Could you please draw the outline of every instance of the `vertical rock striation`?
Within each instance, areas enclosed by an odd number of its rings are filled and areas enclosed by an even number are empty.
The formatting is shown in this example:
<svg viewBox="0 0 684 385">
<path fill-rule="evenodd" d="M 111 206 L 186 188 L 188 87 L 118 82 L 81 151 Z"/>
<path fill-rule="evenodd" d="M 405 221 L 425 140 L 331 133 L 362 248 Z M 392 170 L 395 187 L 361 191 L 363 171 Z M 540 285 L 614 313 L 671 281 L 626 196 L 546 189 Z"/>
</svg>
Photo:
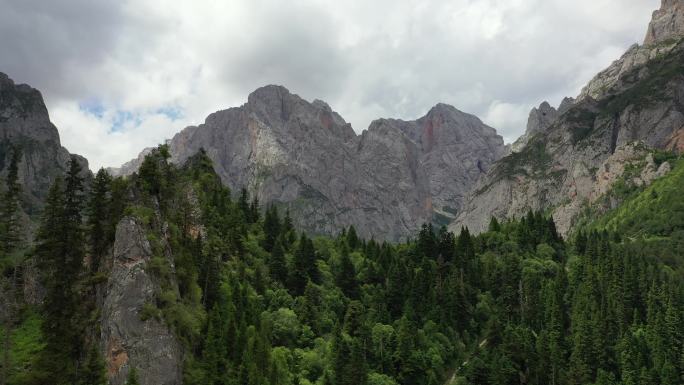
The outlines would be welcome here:
<svg viewBox="0 0 684 385">
<path fill-rule="evenodd" d="M 633 45 L 618 61 L 592 79 L 577 98 L 564 100 L 555 119 L 543 122 L 538 119 L 539 110 L 533 110 L 524 143 L 516 148 L 516 152 L 498 161 L 470 194 L 460 214 L 451 227 L 454 231 L 460 226 L 466 226 L 476 232 L 484 231 L 491 217 L 504 218 L 519 217 L 529 210 L 550 210 L 561 233 L 567 234 L 583 208 L 609 189 L 608 182 L 612 183 L 619 177 L 614 170 L 625 170 L 615 165 L 620 162 L 634 162 L 634 153 L 643 159 L 647 151 L 632 151 L 634 141 L 643 144 L 647 148 L 684 152 L 684 48 L 681 19 L 683 10 L 682 1 L 664 0 L 661 10 L 656 11 L 644 46 Z M 529 127 L 547 127 L 533 133 Z M 653 178 L 639 178 L 644 183 L 649 183 Z M 663 173 L 648 172 L 649 176 Z M 613 171 L 606 172 L 606 166 Z"/>
<path fill-rule="evenodd" d="M 357 136 L 350 125 L 324 102 L 317 100 L 311 103 L 279 86 L 266 86 L 253 92 L 243 106 L 210 114 L 204 124 L 185 128 L 168 142 L 173 160 L 181 163 L 204 147 L 223 183 L 235 190 L 245 187 L 256 193 L 260 202 L 289 208 L 298 228 L 314 233 L 334 233 L 352 224 L 362 236 L 396 241 L 414 232 L 425 222 L 449 223 L 456 215 L 467 192 L 475 182 L 506 150 L 502 139 L 494 129 L 483 124 L 478 118 L 443 104 L 434 107 L 423 117 L 414 121 L 383 119 L 375 121 L 362 135 Z M 140 165 L 140 157 L 121 168 L 118 173 L 131 173 Z"/>
<path fill-rule="evenodd" d="M 168 326 L 153 316 L 143 314 L 143 306 L 155 306 L 158 285 L 147 270 L 152 254 L 152 249 L 144 229 L 130 216 L 121 220 L 117 227 L 108 280 L 106 286 L 102 291 L 104 296 L 101 314 L 101 344 L 103 348 L 108 378 L 111 385 L 123 385 L 132 365 L 137 369 L 140 385 L 182 385 L 182 347 Z"/>
<path fill-rule="evenodd" d="M 5 73 L 0 73 L 0 177 L 4 178 L 10 157 L 12 149 L 18 149 L 23 153 L 19 165 L 19 177 L 24 195 L 24 202 L 23 207 L 30 216 L 38 213 L 55 178 L 64 175 L 71 157 L 75 156 L 81 163 L 85 173 L 89 173 L 86 159 L 76 155 L 72 155 L 61 145 L 58 130 L 50 121 L 47 109 L 39 91 L 24 84 L 16 84 Z"/>
</svg>

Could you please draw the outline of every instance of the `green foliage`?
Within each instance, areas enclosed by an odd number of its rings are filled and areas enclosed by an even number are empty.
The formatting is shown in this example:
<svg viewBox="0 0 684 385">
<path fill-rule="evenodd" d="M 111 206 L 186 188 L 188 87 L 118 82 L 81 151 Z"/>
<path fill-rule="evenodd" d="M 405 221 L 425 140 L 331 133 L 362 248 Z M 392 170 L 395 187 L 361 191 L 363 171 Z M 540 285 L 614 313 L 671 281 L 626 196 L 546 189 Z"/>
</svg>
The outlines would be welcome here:
<svg viewBox="0 0 684 385">
<path fill-rule="evenodd" d="M 151 154 L 146 167 L 123 186 L 112 180 L 110 196 L 118 196 L 115 213 L 134 215 L 144 227 L 153 252 L 146 268 L 157 286 L 154 301 L 142 307 L 141 318 L 168 324 L 185 347 L 184 382 L 190 384 L 444 384 L 451 377 L 458 384 L 598 384 L 677 383 L 683 370 L 684 288 L 681 275 L 662 262 L 682 259 L 681 234 L 677 191 L 682 191 L 682 166 L 629 202 L 625 212 L 618 209 L 567 243 L 560 237 L 552 220 L 535 211 L 513 221 L 491 220 L 490 231 L 475 236 L 465 228 L 456 234 L 425 224 L 412 242 L 393 244 L 362 240 L 351 227 L 337 237 L 312 239 L 296 232 L 286 211 L 284 219 L 272 206 L 262 215 L 257 201 L 244 190 L 235 201 L 214 173 L 203 151 L 181 168 L 168 164 L 163 148 Z M 67 213 L 71 199 L 58 181 L 49 198 L 37 252 L 42 257 L 48 286 L 60 282 L 75 267 L 63 255 L 77 230 Z M 80 325 L 84 307 L 74 307 L 74 298 L 59 297 L 60 301 L 49 298 L 42 317 L 58 327 Z M 61 346 L 76 346 L 81 354 L 72 359 L 97 375 L 100 361 L 84 345 L 64 339 Z M 56 341 L 53 331 L 43 327 L 44 357 L 51 357 L 70 376 L 73 370 L 62 356 L 44 355 Z M 55 367 L 41 359 L 30 363 L 27 370 L 40 384 Z M 539 172 L 546 161 L 544 143 L 537 143 L 521 159 L 539 162 Z M 82 283 L 77 276 L 66 288 L 50 295 L 72 295 L 77 299 L 89 291 L 78 289 Z M 78 315 L 65 321 L 50 307 L 59 302 Z M 67 263 L 65 271 L 57 271 L 56 259 Z M 668 225 L 656 224 L 670 216 Z M 620 237 L 604 229 L 620 231 Z"/>
<path fill-rule="evenodd" d="M 674 79 L 681 78 L 684 71 L 684 65 L 682 59 L 684 55 L 683 45 L 680 41 L 670 54 L 660 56 L 648 61 L 646 65 L 634 69 L 632 73 L 621 77 L 626 80 L 628 88 L 617 93 L 613 96 L 602 102 L 602 107 L 608 114 L 612 115 L 624 110 L 628 106 L 633 105 L 638 109 L 646 107 L 657 101 L 662 100 L 667 97 L 667 84 Z M 637 81 L 629 85 L 630 79 L 640 79 Z"/>
<path fill-rule="evenodd" d="M 684 189 L 684 160 L 680 160 L 675 163 L 672 171 L 664 177 L 657 180 L 643 192 L 622 204 L 619 208 L 608 213 L 594 224 L 593 228 L 605 228 L 628 237 L 668 237 L 680 230 L 684 230 L 684 202 L 681 198 L 681 193 Z"/>
<path fill-rule="evenodd" d="M 126 380 L 125 385 L 139 385 L 139 382 L 137 373 L 137 369 L 135 367 L 131 367 L 129 370 Z"/>
<path fill-rule="evenodd" d="M 32 312 L 28 312 L 23 314 L 20 321 L 12 331 L 9 343 L 9 348 L 10 368 L 7 379 L 7 384 L 28 384 L 34 376 L 34 373 L 38 371 L 35 360 L 36 356 L 41 352 L 45 345 L 41 329 L 42 320 L 39 314 Z M 0 328 L 0 334 L 4 335 L 5 331 Z"/>
<path fill-rule="evenodd" d="M 498 162 L 494 171 L 498 178 L 511 178 L 515 175 L 522 175 L 534 178 L 545 176 L 552 159 L 546 150 L 546 144 L 542 137 L 536 136 L 529 140 L 528 144 L 519 152 L 510 154 L 500 162 Z"/>
<path fill-rule="evenodd" d="M 81 212 L 83 204 L 83 180 L 81 176 L 81 167 L 76 159 L 72 158 L 64 183 L 64 189 L 59 178 L 50 191 L 44 213 L 44 218 L 38 233 L 38 245 L 36 251 L 42 273 L 42 281 L 47 294 L 42 307 L 42 312 L 44 317 L 43 332 L 46 344 L 38 359 L 44 371 L 41 375 L 44 379 L 56 384 L 76 383 L 78 376 L 78 363 L 84 348 L 81 330 L 86 317 L 82 309 L 83 302 L 79 284 L 85 253 L 84 246 L 85 242 Z"/>
<path fill-rule="evenodd" d="M 109 225 L 111 212 L 110 208 L 111 204 L 111 177 L 105 169 L 100 169 L 96 175 L 92 184 L 90 196 L 87 207 L 88 221 L 87 219 L 89 248 L 91 256 L 90 268 L 93 273 L 99 270 L 101 260 L 106 253 L 108 248 L 114 239 L 114 233 Z"/>
</svg>

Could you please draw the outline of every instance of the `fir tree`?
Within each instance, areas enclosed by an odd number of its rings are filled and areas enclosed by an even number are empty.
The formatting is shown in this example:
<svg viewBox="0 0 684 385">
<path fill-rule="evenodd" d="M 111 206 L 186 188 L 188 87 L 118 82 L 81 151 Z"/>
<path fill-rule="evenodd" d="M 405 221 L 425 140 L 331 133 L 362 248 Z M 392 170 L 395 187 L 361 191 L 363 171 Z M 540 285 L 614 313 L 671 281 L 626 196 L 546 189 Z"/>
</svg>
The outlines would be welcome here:
<svg viewBox="0 0 684 385">
<path fill-rule="evenodd" d="M 348 252 L 347 248 L 343 246 L 341 251 L 340 264 L 337 274 L 335 276 L 335 280 L 336 284 L 348 298 L 357 299 L 359 295 L 359 290 L 356 275 L 356 270 Z"/>
<path fill-rule="evenodd" d="M 309 279 L 315 283 L 318 282 L 319 276 L 318 266 L 316 265 L 317 256 L 312 242 L 303 232 L 300 238 L 298 247 L 293 256 L 293 264 L 288 279 L 288 288 L 296 295 L 302 295 Z"/>
<path fill-rule="evenodd" d="M 128 373 L 126 380 L 125 385 L 138 385 L 140 384 L 138 379 L 137 370 L 135 367 L 131 366 Z"/>
<path fill-rule="evenodd" d="M 268 265 L 269 269 L 270 276 L 274 281 L 279 282 L 284 285 L 287 283 L 288 272 L 284 249 L 282 245 L 282 237 L 279 237 L 276 241 L 270 256 Z"/>
<path fill-rule="evenodd" d="M 277 210 L 275 206 L 270 206 L 266 211 L 264 218 L 263 227 L 264 235 L 263 248 L 268 252 L 272 251 L 278 237 L 279 237 L 281 229 L 281 225 L 279 216 Z"/>
<path fill-rule="evenodd" d="M 3 200 L 0 206 L 0 251 L 9 254 L 13 253 L 21 244 L 21 227 L 19 222 L 20 208 L 20 201 L 21 187 L 18 181 L 18 165 L 21 157 L 21 153 L 18 149 L 14 149 L 11 157 L 6 179 L 6 190 L 3 196 Z"/>
<path fill-rule="evenodd" d="M 80 272 L 84 256 L 84 242 L 81 215 L 83 184 L 80 164 L 72 157 L 63 190 L 59 178 L 50 190 L 45 208 L 43 221 L 37 237 L 38 244 L 36 250 L 43 273 L 43 282 L 47 294 L 42 307 L 45 319 L 42 324 L 46 345 L 41 354 L 40 361 L 47 373 L 54 373 L 50 380 L 58 384 L 75 382 L 78 377 L 78 361 L 81 356 L 82 344 L 80 301 L 78 287 Z"/>
<path fill-rule="evenodd" d="M 4 300 L 0 300 L 0 307 L 4 308 L 2 344 L 3 348 L 2 357 L 2 367 L 0 373 L 0 384 L 7 384 L 10 368 L 10 359 L 11 337 L 13 329 L 17 320 L 20 306 L 18 268 L 17 264 L 11 257 L 22 245 L 21 226 L 19 222 L 20 208 L 19 200 L 21 188 L 18 182 L 18 165 L 21 154 L 15 147 L 12 153 L 6 180 L 6 190 L 3 196 L 3 200 L 0 204 L 0 265 L 3 265 L 8 262 L 9 267 L 5 273 L 7 277 L 5 281 L 6 287 L 2 287 L 4 277 L 0 277 L 0 290 L 5 296 Z M 7 262 L 3 258 L 10 257 Z"/>
<path fill-rule="evenodd" d="M 108 223 L 108 216 L 110 213 L 110 192 L 111 178 L 105 169 L 100 169 L 97 174 L 93 182 L 87 208 L 88 214 L 87 224 L 88 228 L 88 235 L 91 257 L 91 262 L 90 266 L 91 272 L 97 272 L 99 268 L 101 260 L 105 254 L 110 242 L 110 238 Z"/>
<path fill-rule="evenodd" d="M 95 344 L 92 347 L 88 352 L 84 366 L 79 375 L 79 384 L 86 385 L 107 385 L 108 383 L 106 376 L 104 361 L 100 353 Z"/>
</svg>

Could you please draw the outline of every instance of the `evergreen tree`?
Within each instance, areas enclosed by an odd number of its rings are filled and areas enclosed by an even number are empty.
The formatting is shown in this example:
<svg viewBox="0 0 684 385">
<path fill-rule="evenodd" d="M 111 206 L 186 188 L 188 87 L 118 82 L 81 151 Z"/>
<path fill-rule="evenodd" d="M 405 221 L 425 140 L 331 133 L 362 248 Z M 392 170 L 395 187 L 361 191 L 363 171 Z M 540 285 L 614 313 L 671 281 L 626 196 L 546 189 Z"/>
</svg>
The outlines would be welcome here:
<svg viewBox="0 0 684 385">
<path fill-rule="evenodd" d="M 21 227 L 19 222 L 20 208 L 20 201 L 21 187 L 18 181 L 18 165 L 21 157 L 21 153 L 18 149 L 14 149 L 9 164 L 6 180 L 6 190 L 3 196 L 2 204 L 0 202 L 0 251 L 9 254 L 15 251 L 21 245 Z"/>
<path fill-rule="evenodd" d="M 343 246 L 341 251 L 340 264 L 338 271 L 335 277 L 336 284 L 348 298 L 357 299 L 359 295 L 359 290 L 356 275 L 356 270 L 348 252 L 347 248 Z"/>
<path fill-rule="evenodd" d="M 98 172 L 93 182 L 87 208 L 88 214 L 87 227 L 88 225 L 88 235 L 91 257 L 91 262 L 90 266 L 91 272 L 97 272 L 99 268 L 101 260 L 104 256 L 112 238 L 109 233 L 108 220 L 108 216 L 110 213 L 110 193 L 111 177 L 102 167 Z"/>
<path fill-rule="evenodd" d="M 499 222 L 496 217 L 492 216 L 489 224 L 488 228 L 490 232 L 500 232 L 501 230 L 501 226 Z"/>
<path fill-rule="evenodd" d="M 104 361 L 100 353 L 95 344 L 92 347 L 88 352 L 84 366 L 79 375 L 79 384 L 86 385 L 107 385 L 108 383 L 106 376 Z"/>
<path fill-rule="evenodd" d="M 272 206 L 267 209 L 264 217 L 263 228 L 265 238 L 263 242 L 263 247 L 267 252 L 271 252 L 280 234 L 281 229 L 281 225 L 279 216 L 277 210 L 275 206 Z"/>
<path fill-rule="evenodd" d="M 137 374 L 137 370 L 135 367 L 131 366 L 129 370 L 125 384 L 126 385 L 139 385 L 138 375 Z"/>
<path fill-rule="evenodd" d="M 84 256 L 84 242 L 81 215 L 83 184 L 80 164 L 72 157 L 63 190 L 61 180 L 57 180 L 51 189 L 47 200 L 42 224 L 37 237 L 38 245 L 36 250 L 43 273 L 43 282 L 47 294 L 42 307 L 45 319 L 42 324 L 46 345 L 41 353 L 40 362 L 51 382 L 57 384 L 75 383 L 78 378 L 78 361 L 81 356 L 82 342 L 80 302 L 78 284 Z"/>
<path fill-rule="evenodd" d="M 251 223 L 251 214 L 249 200 L 249 194 L 246 188 L 242 187 L 240 194 L 237 204 L 240 211 L 243 215 L 244 218 L 247 223 Z"/>
<path fill-rule="evenodd" d="M 288 279 L 288 288 L 296 295 L 302 295 L 306 286 L 308 280 L 318 283 L 319 275 L 318 267 L 316 263 L 317 259 L 316 252 L 312 242 L 303 232 L 300 238 L 298 247 L 293 256 L 293 264 Z"/>
<path fill-rule="evenodd" d="M 277 282 L 279 282 L 284 285 L 287 283 L 288 272 L 284 249 L 282 243 L 282 237 L 279 237 L 276 241 L 270 256 L 268 267 L 271 278 Z"/>
<path fill-rule="evenodd" d="M 360 245 L 360 240 L 353 225 L 351 225 L 346 233 L 346 238 L 347 244 L 352 251 L 357 249 Z"/>
<path fill-rule="evenodd" d="M 255 195 L 252 200 L 249 207 L 249 222 L 251 223 L 255 223 L 259 221 L 260 215 L 260 209 L 259 200 L 257 196 Z"/>
<path fill-rule="evenodd" d="M 0 276 L 0 290 L 5 296 L 4 300 L 0 300 L 0 307 L 5 308 L 2 316 L 3 328 L 2 344 L 3 348 L 2 357 L 2 366 L 0 370 L 0 384 L 5 384 L 9 375 L 11 361 L 10 360 L 11 335 L 19 314 L 20 306 L 18 269 L 20 268 L 11 256 L 22 246 L 21 226 L 19 222 L 20 208 L 19 200 L 21 188 L 18 182 L 18 163 L 21 156 L 19 150 L 14 149 L 11 157 L 6 180 L 6 190 L 3 196 L 3 200 L 0 204 L 0 266 L 8 266 L 5 272 L 0 268 L 0 272 L 8 277 L 4 281 Z"/>
</svg>

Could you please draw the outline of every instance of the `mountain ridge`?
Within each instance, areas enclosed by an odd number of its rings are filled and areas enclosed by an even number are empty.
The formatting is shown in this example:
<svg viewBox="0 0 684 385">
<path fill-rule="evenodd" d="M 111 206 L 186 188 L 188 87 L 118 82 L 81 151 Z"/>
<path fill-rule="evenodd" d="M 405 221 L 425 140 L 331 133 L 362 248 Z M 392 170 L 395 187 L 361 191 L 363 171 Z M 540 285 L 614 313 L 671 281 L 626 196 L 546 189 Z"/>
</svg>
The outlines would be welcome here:
<svg viewBox="0 0 684 385">
<path fill-rule="evenodd" d="M 216 170 L 225 184 L 235 192 L 244 186 L 255 193 L 262 203 L 273 204 L 290 210 L 295 224 L 312 233 L 334 233 L 353 224 L 361 235 L 391 240 L 398 240 L 416 230 L 425 222 L 447 223 L 452 219 L 468 189 L 493 162 L 508 151 L 496 130 L 484 124 L 479 118 L 442 103 L 436 105 L 424 116 L 415 120 L 376 119 L 358 136 L 347 122 L 326 103 L 319 100 L 310 103 L 281 86 L 271 85 L 259 88 L 250 94 L 246 104 L 210 114 L 202 125 L 186 127 L 167 141 L 173 161 L 179 164 L 202 148 L 214 162 Z M 121 175 L 134 172 L 143 160 L 145 151 L 138 158 L 111 172 Z"/>
<path fill-rule="evenodd" d="M 568 235 L 582 210 L 595 201 L 595 191 L 606 192 L 604 178 L 615 182 L 621 176 L 607 170 L 618 152 L 632 151 L 628 147 L 636 145 L 642 164 L 650 151 L 659 150 L 684 152 L 684 113 L 682 89 L 684 89 L 684 25 L 677 22 L 684 14 L 684 9 L 679 2 L 664 0 L 661 9 L 655 12 L 649 30 L 661 30 L 643 45 L 634 45 L 624 55 L 594 77 L 583 89 L 576 99 L 566 98 L 559 109 L 547 109 L 555 118 L 540 127 L 535 121 L 537 114 L 532 111 L 526 134 L 514 147 L 514 153 L 498 161 L 471 192 L 464 205 L 464 209 L 450 226 L 453 231 L 464 225 L 476 233 L 486 230 L 490 216 L 500 219 L 524 216 L 528 210 L 551 211 L 561 234 Z M 664 14 L 674 21 L 666 27 L 660 26 Z"/>
</svg>

